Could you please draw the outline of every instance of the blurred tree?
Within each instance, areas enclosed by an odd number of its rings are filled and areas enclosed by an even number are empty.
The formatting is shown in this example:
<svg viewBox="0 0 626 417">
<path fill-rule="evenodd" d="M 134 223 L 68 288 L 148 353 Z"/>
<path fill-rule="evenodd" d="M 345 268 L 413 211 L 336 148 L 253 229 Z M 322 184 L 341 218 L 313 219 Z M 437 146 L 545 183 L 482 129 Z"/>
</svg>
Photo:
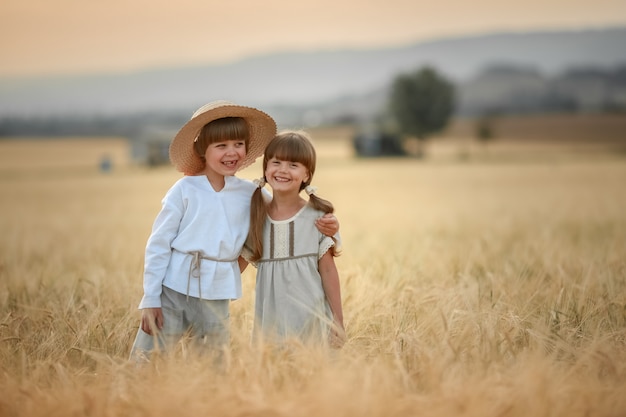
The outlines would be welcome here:
<svg viewBox="0 0 626 417">
<path fill-rule="evenodd" d="M 423 155 L 422 144 L 427 137 L 444 129 L 454 111 L 455 91 L 454 85 L 432 68 L 425 67 L 413 72 L 398 75 L 393 81 L 389 103 L 391 116 L 395 120 L 397 127 L 401 134 L 416 138 L 418 146 L 413 152 L 418 156 Z"/>
</svg>

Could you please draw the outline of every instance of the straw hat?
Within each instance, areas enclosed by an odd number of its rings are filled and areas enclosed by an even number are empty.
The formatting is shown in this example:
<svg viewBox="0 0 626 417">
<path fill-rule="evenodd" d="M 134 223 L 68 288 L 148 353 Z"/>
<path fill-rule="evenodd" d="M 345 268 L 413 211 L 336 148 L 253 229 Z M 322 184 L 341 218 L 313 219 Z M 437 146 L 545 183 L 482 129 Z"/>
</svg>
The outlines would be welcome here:
<svg viewBox="0 0 626 417">
<path fill-rule="evenodd" d="M 248 123 L 250 136 L 246 156 L 238 169 L 242 169 L 252 164 L 257 158 L 263 154 L 266 146 L 276 133 L 276 123 L 269 115 L 257 109 L 238 105 L 227 101 L 220 100 L 209 103 L 201 107 L 193 114 L 191 119 L 183 126 L 175 136 L 170 144 L 169 151 L 170 160 L 177 170 L 187 175 L 194 175 L 204 169 L 204 163 L 194 151 L 193 144 L 204 125 L 214 120 L 226 117 L 241 117 Z"/>
</svg>

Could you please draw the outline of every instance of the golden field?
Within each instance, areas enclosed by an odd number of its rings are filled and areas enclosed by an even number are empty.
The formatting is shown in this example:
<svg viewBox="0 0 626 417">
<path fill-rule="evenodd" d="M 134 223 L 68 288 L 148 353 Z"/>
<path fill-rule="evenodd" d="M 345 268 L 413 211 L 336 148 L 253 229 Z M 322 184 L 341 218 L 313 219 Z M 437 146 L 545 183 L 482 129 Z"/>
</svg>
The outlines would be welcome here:
<svg viewBox="0 0 626 417">
<path fill-rule="evenodd" d="M 222 369 L 215 369 L 207 359 L 193 357 L 184 350 L 139 367 L 126 361 L 140 319 L 136 307 L 142 295 L 143 249 L 163 194 L 179 176 L 171 167 L 148 169 L 130 164 L 128 144 L 120 139 L 0 141 L 0 416 L 400 416 L 620 416 L 626 412 L 626 156 L 619 151 L 548 145 L 521 149 L 502 139 L 481 147 L 460 136 L 433 141 L 428 159 L 355 159 L 343 131 L 313 131 L 320 157 L 315 179 L 320 195 L 335 203 L 345 250 L 338 260 L 348 341 L 342 350 L 328 352 L 294 344 L 285 350 L 253 348 L 249 342 L 253 316 L 254 268 L 244 272 L 244 298 L 231 303 L 232 345 Z M 98 159 L 105 153 L 114 160 L 112 172 L 98 172 Z M 240 173 L 246 179 L 260 176 L 259 163 Z"/>
</svg>

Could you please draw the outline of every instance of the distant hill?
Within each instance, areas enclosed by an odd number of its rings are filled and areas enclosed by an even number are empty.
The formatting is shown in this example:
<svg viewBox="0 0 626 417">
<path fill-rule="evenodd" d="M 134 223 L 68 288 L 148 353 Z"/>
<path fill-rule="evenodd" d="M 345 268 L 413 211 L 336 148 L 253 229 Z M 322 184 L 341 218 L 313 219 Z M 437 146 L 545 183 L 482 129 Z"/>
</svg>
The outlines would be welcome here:
<svg viewBox="0 0 626 417">
<path fill-rule="evenodd" d="M 457 114 L 466 115 L 543 113 L 550 112 L 621 112 L 626 114 L 626 64 L 614 68 L 584 67 L 573 67 L 561 73 L 554 75 L 542 73 L 533 68 L 499 65 L 487 69 L 475 77 L 458 85 Z"/>
<path fill-rule="evenodd" d="M 370 112 L 383 102 L 386 89 L 396 74 L 428 65 L 433 66 L 463 88 L 470 88 L 484 70 L 500 64 L 512 67 L 529 68 L 547 78 L 573 67 L 613 68 L 626 63 L 626 27 L 593 30 L 516 33 L 499 33 L 476 36 L 441 39 L 393 48 L 362 50 L 343 50 L 311 52 L 289 52 L 252 57 L 231 64 L 184 68 L 161 69 L 127 74 L 110 74 L 74 77 L 0 79 L 0 118 L 9 116 L 120 115 L 143 112 L 167 112 L 188 115 L 201 104 L 214 99 L 227 99 L 280 112 L 276 114 L 278 121 L 292 122 L 305 116 L 314 119 L 319 116 L 315 108 L 343 110 L 352 106 L 359 115 Z"/>
</svg>

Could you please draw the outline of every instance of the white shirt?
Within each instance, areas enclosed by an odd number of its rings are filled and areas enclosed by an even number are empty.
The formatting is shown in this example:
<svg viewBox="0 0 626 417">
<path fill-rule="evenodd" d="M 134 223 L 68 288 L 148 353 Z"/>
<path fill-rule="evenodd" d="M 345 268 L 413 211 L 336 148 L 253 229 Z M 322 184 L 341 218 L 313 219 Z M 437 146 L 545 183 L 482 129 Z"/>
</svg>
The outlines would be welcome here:
<svg viewBox="0 0 626 417">
<path fill-rule="evenodd" d="M 161 287 L 165 286 L 175 291 L 194 297 L 211 300 L 220 299 L 236 299 L 241 297 L 241 276 L 237 261 L 248 234 L 250 218 L 250 200 L 256 186 L 250 181 L 226 175 L 224 188 L 218 192 L 213 189 L 206 176 L 184 176 L 172 186 L 162 201 L 162 208 L 154 222 L 152 232 L 146 247 L 144 271 L 144 295 L 138 308 L 161 307 Z M 193 276 L 195 272 L 190 269 L 195 251 L 201 255 L 199 277 Z"/>
</svg>

